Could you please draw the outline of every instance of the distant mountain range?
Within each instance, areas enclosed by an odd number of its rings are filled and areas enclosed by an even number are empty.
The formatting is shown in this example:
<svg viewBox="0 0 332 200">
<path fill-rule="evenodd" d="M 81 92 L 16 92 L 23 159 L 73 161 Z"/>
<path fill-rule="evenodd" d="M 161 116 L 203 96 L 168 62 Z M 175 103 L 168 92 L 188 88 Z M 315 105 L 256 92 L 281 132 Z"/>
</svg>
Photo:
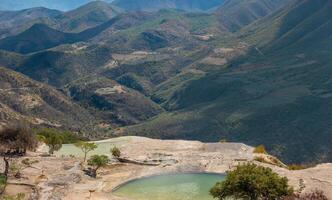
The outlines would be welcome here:
<svg viewBox="0 0 332 200">
<path fill-rule="evenodd" d="M 88 133 L 95 138 L 113 135 L 142 135 L 156 138 L 177 139 L 189 139 L 215 142 L 223 139 L 243 142 L 253 145 L 265 144 L 268 151 L 289 163 L 303 163 L 331 161 L 332 149 L 330 144 L 332 127 L 331 55 L 332 37 L 332 0 L 236 0 L 214 1 L 187 0 L 179 1 L 168 0 L 163 1 L 153 0 L 142 1 L 116 0 L 111 4 L 99 1 L 90 3 L 66 12 L 43 8 L 34 8 L 18 11 L 0 11 L 0 62 L 1 68 L 0 92 L 8 92 L 0 100 L 0 122 L 20 118 L 33 122 L 44 122 L 35 126 L 53 126 L 62 129 L 85 127 L 82 133 Z M 58 103 L 60 98 L 69 108 L 65 109 Z M 43 90 L 31 90 L 36 85 L 43 86 Z M 15 88 L 26 88 L 22 92 Z M 81 124 L 89 124 L 88 128 Z M 33 107 L 27 107 L 32 102 Z"/>
<path fill-rule="evenodd" d="M 212 9 L 217 7 L 221 5 L 224 0 L 211 0 L 207 1 L 203 0 L 116 0 L 113 2 L 113 0 L 103 0 L 103 1 L 110 3 L 123 9 L 133 11 L 133 10 L 150 11 L 155 11 L 161 9 L 170 9 L 168 8 L 176 9 L 180 9 L 190 11 L 199 11 Z M 65 11 L 71 10 L 90 2 L 95 0 L 23 0 L 25 1 L 17 0 L 1 0 L 0 10 L 19 10 L 31 8 L 36 7 L 43 7 L 51 9 L 55 9 Z"/>
<path fill-rule="evenodd" d="M 43 7 L 51 9 L 55 9 L 65 11 L 71 10 L 90 2 L 94 0 L 1 0 L 0 9 L 1 10 L 19 10 L 31 8 L 36 7 Z M 113 0 L 104 0 L 107 2 L 111 2 Z"/>
<path fill-rule="evenodd" d="M 218 7 L 225 1 L 223 0 L 207 0 L 209 1 L 203 0 L 115 0 L 112 4 L 125 10 L 132 11 L 138 11 L 136 10 L 145 11 L 156 11 L 162 9 L 178 9 L 188 11 L 207 11 Z"/>
</svg>

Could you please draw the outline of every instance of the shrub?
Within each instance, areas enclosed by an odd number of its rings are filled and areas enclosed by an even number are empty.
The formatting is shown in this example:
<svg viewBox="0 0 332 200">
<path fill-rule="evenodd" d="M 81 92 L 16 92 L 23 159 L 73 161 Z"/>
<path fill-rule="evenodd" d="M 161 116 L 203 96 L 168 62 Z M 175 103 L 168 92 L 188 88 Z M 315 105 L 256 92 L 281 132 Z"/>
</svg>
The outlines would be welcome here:
<svg viewBox="0 0 332 200">
<path fill-rule="evenodd" d="M 226 139 L 222 139 L 218 142 L 222 143 L 226 143 L 228 141 Z"/>
<path fill-rule="evenodd" d="M 88 161 L 88 165 L 89 165 L 95 168 L 93 168 L 93 172 L 92 176 L 96 178 L 98 169 L 107 165 L 109 161 L 110 161 L 108 157 L 104 155 L 94 155 L 90 157 Z"/>
<path fill-rule="evenodd" d="M 307 168 L 307 167 L 303 165 L 291 164 L 293 165 L 288 165 L 288 169 L 291 170 L 302 170 Z"/>
<path fill-rule="evenodd" d="M 119 147 L 118 149 L 115 145 L 111 150 L 112 155 L 117 158 L 119 158 L 121 155 L 121 151 L 119 149 Z"/>
<path fill-rule="evenodd" d="M 76 143 L 80 141 L 80 137 L 69 131 L 61 131 L 56 129 L 50 128 L 41 128 L 43 129 L 39 129 L 35 130 L 37 137 L 39 141 L 44 142 L 44 139 L 48 137 L 52 134 L 56 134 L 61 136 L 62 138 L 63 144 L 71 144 Z"/>
<path fill-rule="evenodd" d="M 259 199 L 272 200 L 279 199 L 286 196 L 293 194 L 293 189 L 288 186 L 288 178 L 280 177 L 269 168 L 258 166 L 254 164 L 245 164 L 237 167 L 235 170 L 228 173 L 227 174 L 225 181 L 217 183 L 210 191 L 212 196 L 221 200 L 227 198 L 244 199 L 255 200 Z"/>
<path fill-rule="evenodd" d="M 5 188 L 6 184 L 6 176 L 4 174 L 0 174 L 0 195 L 2 193 Z"/>
<path fill-rule="evenodd" d="M 60 150 L 64 141 L 64 138 L 62 134 L 58 131 L 55 129 L 46 128 L 42 129 L 37 132 L 38 137 L 38 141 L 39 140 L 45 143 L 49 148 L 49 152 L 50 154 L 54 154 L 54 152 Z"/>
<path fill-rule="evenodd" d="M 288 196 L 282 199 L 283 200 L 328 200 L 328 199 L 325 195 L 323 191 L 317 190 L 313 191 L 309 193 L 301 194 L 296 194 Z"/>
<path fill-rule="evenodd" d="M 35 150 L 38 144 L 35 135 L 28 127 L 22 126 L 16 127 L 18 126 L 14 126 L 10 127 L 6 127 L 1 130 L 0 131 L 0 154 L 3 158 L 4 164 L 4 171 L 3 175 L 5 178 L 5 182 L 6 182 L 8 175 L 10 167 L 9 159 L 13 157 L 22 156 L 24 156 L 27 150 Z M 2 194 L 6 186 L 6 184 L 2 185 L 0 189 L 0 194 Z"/>
<path fill-rule="evenodd" d="M 81 141 L 75 144 L 76 147 L 81 149 L 81 150 L 84 154 L 84 158 L 83 162 L 85 162 L 87 157 L 87 154 L 92 151 L 96 149 L 98 146 L 94 143 L 90 143 Z"/>
<path fill-rule="evenodd" d="M 267 154 L 267 152 L 264 145 L 260 145 L 256 147 L 255 146 L 254 153 Z"/>
<path fill-rule="evenodd" d="M 28 158 L 26 158 L 22 160 L 21 163 L 27 167 L 31 167 L 33 163 L 34 164 L 40 162 L 37 160 L 31 160 Z"/>
<path fill-rule="evenodd" d="M 25 194 L 23 193 L 17 193 L 19 194 L 12 196 L 14 195 L 4 195 L 0 196 L 0 200 L 23 200 L 25 198 Z"/>
</svg>

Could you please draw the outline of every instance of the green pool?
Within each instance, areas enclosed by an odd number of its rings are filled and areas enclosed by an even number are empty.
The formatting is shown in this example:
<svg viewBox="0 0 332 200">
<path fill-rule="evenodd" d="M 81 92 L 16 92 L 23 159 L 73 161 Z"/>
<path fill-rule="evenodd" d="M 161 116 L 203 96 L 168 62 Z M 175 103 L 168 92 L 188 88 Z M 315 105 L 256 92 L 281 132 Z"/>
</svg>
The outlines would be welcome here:
<svg viewBox="0 0 332 200">
<path fill-rule="evenodd" d="M 89 152 L 88 157 L 92 155 L 99 154 L 109 155 L 110 153 L 111 148 L 115 146 L 120 147 L 125 144 L 129 142 L 130 142 L 131 139 L 129 138 L 115 138 L 111 140 L 113 141 L 100 142 L 96 142 L 96 143 L 98 147 L 93 151 Z M 59 151 L 55 152 L 55 155 L 60 156 L 68 156 L 72 155 L 76 157 L 83 157 L 84 155 L 82 151 L 73 144 L 63 144 L 61 149 Z M 46 145 L 43 150 L 43 151 L 48 152 L 48 148 Z"/>
<path fill-rule="evenodd" d="M 140 179 L 129 182 L 121 186 L 113 191 L 114 195 L 121 197 L 125 197 L 134 200 L 214 200 L 209 194 L 210 188 L 214 186 L 215 183 L 224 180 L 224 175 L 218 174 L 196 173 L 194 174 L 184 174 L 166 175 L 156 176 L 145 178 Z"/>
</svg>

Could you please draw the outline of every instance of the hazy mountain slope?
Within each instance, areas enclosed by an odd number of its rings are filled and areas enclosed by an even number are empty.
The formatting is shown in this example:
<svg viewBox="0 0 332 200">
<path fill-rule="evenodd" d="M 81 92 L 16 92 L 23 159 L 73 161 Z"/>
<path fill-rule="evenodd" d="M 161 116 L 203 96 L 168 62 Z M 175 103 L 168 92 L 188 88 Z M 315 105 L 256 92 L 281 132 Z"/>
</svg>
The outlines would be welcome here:
<svg viewBox="0 0 332 200">
<path fill-rule="evenodd" d="M 23 0 L 25 1 L 19 0 L 1 0 L 0 9 L 1 10 L 20 10 L 35 7 L 44 7 L 52 9 L 62 10 L 66 10 L 65 11 L 74 9 L 87 3 L 93 1 L 91 0 Z M 106 2 L 112 2 L 110 1 L 106 0 L 108 1 Z"/>
<path fill-rule="evenodd" d="M 117 6 L 125 10 L 134 11 L 140 10 L 141 11 L 156 11 L 162 9 L 177 9 L 189 11 L 205 11 L 216 7 L 222 4 L 224 0 L 211 0 L 207 1 L 201 0 L 139 0 L 141 1 L 133 0 L 115 0 L 112 4 Z"/>
<path fill-rule="evenodd" d="M 120 10 L 103 1 L 93 1 L 78 8 L 64 13 L 61 15 L 59 15 L 55 18 L 56 24 L 53 26 L 57 29 L 66 32 L 79 32 L 96 26 L 108 21 L 115 16 L 120 13 Z"/>
<path fill-rule="evenodd" d="M 76 131 L 81 130 L 84 132 L 93 130 L 93 125 L 97 122 L 95 117 L 93 117 L 84 109 L 71 101 L 70 99 L 60 92 L 48 86 L 30 79 L 19 73 L 4 68 L 0 68 L 0 115 L 0 122 L 26 121 L 36 126 L 47 126 L 61 128 L 71 129 Z"/>
<path fill-rule="evenodd" d="M 79 39 L 78 35 L 69 33 L 64 33 L 51 28 L 46 25 L 42 24 L 36 24 L 27 30 L 15 36 L 8 37 L 0 40 L 0 49 L 22 53 L 28 53 L 37 51 L 50 48 L 61 44 L 68 43 L 72 43 L 80 40 Z"/>
<path fill-rule="evenodd" d="M 330 0 L 321 0 L 315 1 L 307 0 L 297 2 L 270 16 L 258 23 L 266 23 L 261 26 L 252 26 L 245 34 L 240 36 L 254 45 L 259 45 L 259 49 L 253 48 L 247 55 L 232 62 L 227 68 L 217 70 L 175 83 L 170 82 L 157 90 L 155 98 L 162 100 L 165 109 L 170 111 L 143 124 L 127 128 L 125 133 L 167 138 L 182 138 L 197 139 L 205 141 L 217 141 L 223 138 L 233 141 L 241 141 L 252 145 L 265 144 L 269 151 L 289 163 L 332 161 L 332 148 L 328 141 L 332 141 L 331 110 L 331 83 L 330 79 L 332 59 L 331 48 L 332 39 L 331 24 L 331 13 L 332 5 Z"/>
<path fill-rule="evenodd" d="M 0 11 L 0 39 L 6 37 L 16 35 L 28 29 L 35 24 L 44 24 L 60 31 L 67 32 L 80 32 L 85 30 L 99 25 L 109 20 L 121 12 L 120 9 L 116 8 L 105 2 L 101 1 L 93 1 L 76 9 L 66 12 L 61 12 L 57 10 L 52 10 L 40 7 L 34 8 L 18 11 Z"/>
<path fill-rule="evenodd" d="M 35 8 L 18 11 L 0 11 L 0 38 L 2 38 L 8 36 L 17 34 L 31 27 L 33 24 L 38 23 L 52 24 L 55 17 L 62 14 L 62 12 L 56 10 L 52 10 L 44 8 L 38 7 L 40 8 Z"/>
<path fill-rule="evenodd" d="M 153 15 L 146 13 L 133 13 L 129 14 L 123 14 L 113 18 L 101 24 L 91 28 L 85 30 L 78 33 L 66 33 L 55 29 L 48 26 L 44 24 L 35 24 L 30 28 L 23 32 L 17 35 L 5 38 L 0 40 L 0 49 L 22 53 L 30 53 L 50 48 L 55 47 L 62 44 L 69 44 L 82 41 L 86 41 L 106 32 L 105 37 L 110 37 L 109 33 L 117 30 L 126 29 L 130 28 L 132 26 L 136 26 L 148 19 Z M 100 39 L 96 39 L 98 43 L 101 40 L 106 39 L 101 36 Z M 38 33 L 39 37 L 35 37 Z"/>
<path fill-rule="evenodd" d="M 218 8 L 214 13 L 218 18 L 221 24 L 223 24 L 228 30 L 232 31 L 236 31 L 249 24 L 263 17 L 268 15 L 290 2 L 292 0 L 233 0 L 226 0 L 223 5 Z"/>
<path fill-rule="evenodd" d="M 288 48 L 295 45 L 295 46 L 300 45 L 309 47 L 308 43 L 315 44 L 322 44 L 324 40 L 329 37 L 329 25 L 331 18 L 331 12 L 327 12 L 331 7 L 331 2 L 326 0 L 320 0 L 316 1 L 299 1 L 286 7 L 286 8 L 248 27 L 242 31 L 242 37 L 248 42 L 267 49 L 274 50 L 278 48 Z M 321 31 L 321 34 L 317 33 Z"/>
<path fill-rule="evenodd" d="M 98 116 L 105 121 L 121 126 L 139 123 L 152 117 L 162 112 L 161 107 L 157 104 L 137 91 L 126 87 L 110 79 L 106 78 L 101 75 L 95 75 L 97 76 L 92 76 L 75 81 L 66 86 L 65 89 L 70 97 L 84 107 L 93 108 L 95 116 Z"/>
</svg>

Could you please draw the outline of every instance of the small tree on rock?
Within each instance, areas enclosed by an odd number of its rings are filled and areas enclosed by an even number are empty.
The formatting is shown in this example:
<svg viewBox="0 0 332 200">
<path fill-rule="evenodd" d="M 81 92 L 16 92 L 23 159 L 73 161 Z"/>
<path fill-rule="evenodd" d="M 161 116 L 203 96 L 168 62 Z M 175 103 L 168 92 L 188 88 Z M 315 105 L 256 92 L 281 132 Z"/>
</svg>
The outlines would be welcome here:
<svg viewBox="0 0 332 200">
<path fill-rule="evenodd" d="M 110 161 L 108 157 L 104 155 L 95 155 L 91 156 L 88 160 L 88 165 L 92 166 L 93 168 L 92 177 L 96 178 L 98 169 L 107 165 L 109 161 Z"/>
<path fill-rule="evenodd" d="M 225 181 L 217 183 L 210 191 L 212 196 L 221 200 L 229 198 L 239 199 L 258 200 L 273 200 L 280 199 L 294 193 L 293 192 L 293 189 L 288 186 L 288 182 L 287 178 L 280 177 L 269 168 L 258 166 L 254 164 L 247 164 L 238 166 L 235 170 L 228 173 L 227 174 Z"/>
<path fill-rule="evenodd" d="M 121 154 L 121 153 L 120 149 L 115 146 L 111 149 L 111 151 L 112 155 L 116 158 L 120 158 Z"/>
<path fill-rule="evenodd" d="M 75 145 L 76 147 L 81 149 L 81 150 L 84 154 L 84 158 L 83 162 L 85 162 L 87 157 L 87 154 L 92 151 L 96 149 L 98 146 L 94 143 L 90 143 L 82 141 L 81 141 L 77 143 L 75 143 Z"/>
<path fill-rule="evenodd" d="M 61 150 L 63 142 L 64 139 L 60 132 L 54 129 L 44 128 L 46 129 L 43 129 L 38 132 L 37 131 L 38 138 L 37 136 L 38 140 L 39 140 L 45 143 L 49 148 L 49 154 L 53 155 L 55 151 Z"/>
</svg>

